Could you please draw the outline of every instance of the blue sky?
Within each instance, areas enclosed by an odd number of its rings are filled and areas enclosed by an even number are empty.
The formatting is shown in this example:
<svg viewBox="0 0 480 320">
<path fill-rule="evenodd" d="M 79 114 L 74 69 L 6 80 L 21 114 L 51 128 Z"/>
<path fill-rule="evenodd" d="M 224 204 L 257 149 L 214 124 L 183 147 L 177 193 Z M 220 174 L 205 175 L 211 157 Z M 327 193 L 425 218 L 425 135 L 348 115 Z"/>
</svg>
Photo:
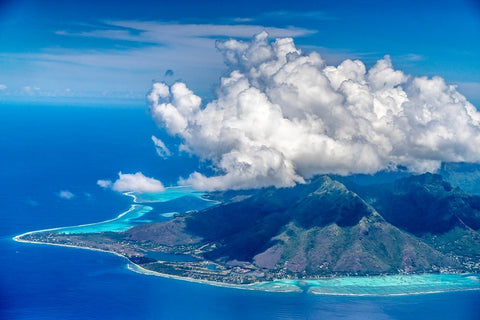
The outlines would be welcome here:
<svg viewBox="0 0 480 320">
<path fill-rule="evenodd" d="M 43 102 L 69 102 L 81 104 L 128 104 L 142 105 L 153 80 L 172 82 L 182 79 L 200 96 L 210 98 L 219 78 L 226 70 L 221 56 L 215 48 L 215 40 L 232 37 L 246 39 L 266 28 L 272 37 L 291 36 L 303 51 L 317 51 L 328 63 L 336 64 L 347 58 L 361 59 L 368 67 L 388 53 L 395 67 L 411 75 L 441 76 L 449 83 L 458 85 L 459 91 L 478 107 L 480 102 L 480 6 L 477 0 L 403 1 L 222 1 L 44 1 L 7 0 L 0 3 L 0 101 Z"/>
</svg>

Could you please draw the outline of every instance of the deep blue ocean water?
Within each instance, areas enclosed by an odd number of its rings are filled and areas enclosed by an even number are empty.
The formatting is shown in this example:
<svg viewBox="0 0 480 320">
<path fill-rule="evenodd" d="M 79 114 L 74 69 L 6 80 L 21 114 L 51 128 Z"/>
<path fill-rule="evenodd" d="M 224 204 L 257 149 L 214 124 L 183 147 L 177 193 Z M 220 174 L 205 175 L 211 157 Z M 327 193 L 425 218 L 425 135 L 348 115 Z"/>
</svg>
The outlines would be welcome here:
<svg viewBox="0 0 480 320">
<path fill-rule="evenodd" d="M 198 160 L 185 155 L 166 161 L 156 155 L 150 136 L 154 134 L 170 144 L 176 144 L 174 140 L 163 135 L 155 126 L 142 106 L 129 108 L 97 107 L 0 105 L 0 198 L 2 202 L 0 220 L 0 319 L 266 319 L 480 319 L 480 292 L 476 291 L 389 297 L 318 296 L 304 293 L 275 293 L 224 288 L 139 274 L 128 270 L 125 260 L 114 255 L 78 249 L 18 243 L 10 239 L 15 235 L 33 230 L 90 223 L 113 218 L 130 207 L 131 198 L 100 188 L 95 184 L 98 179 L 115 179 L 118 172 L 131 173 L 142 171 L 145 175 L 156 177 L 167 185 L 173 185 L 179 176 L 185 176 L 198 166 Z M 75 195 L 70 201 L 57 196 L 60 190 L 68 190 Z"/>
</svg>

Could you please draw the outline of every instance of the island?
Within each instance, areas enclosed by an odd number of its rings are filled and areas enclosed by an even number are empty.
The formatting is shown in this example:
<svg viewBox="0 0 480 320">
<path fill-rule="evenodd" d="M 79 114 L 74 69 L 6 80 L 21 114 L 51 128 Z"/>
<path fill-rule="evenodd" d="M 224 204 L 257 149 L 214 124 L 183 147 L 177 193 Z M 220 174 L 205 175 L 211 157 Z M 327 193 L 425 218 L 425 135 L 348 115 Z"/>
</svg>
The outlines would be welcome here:
<svg viewBox="0 0 480 320">
<path fill-rule="evenodd" d="M 426 274 L 480 274 L 480 197 L 467 193 L 445 181 L 440 175 L 427 173 L 420 175 L 410 175 L 388 183 L 361 185 L 344 177 L 318 176 L 307 183 L 288 188 L 266 188 L 254 190 L 215 192 L 193 197 L 180 195 L 174 200 L 186 210 L 172 214 L 163 214 L 159 221 L 154 221 L 160 214 L 151 214 L 151 220 L 119 231 L 82 232 L 82 228 L 63 228 L 26 233 L 14 238 L 18 241 L 77 247 L 110 252 L 126 258 L 140 270 L 161 275 L 225 285 L 242 285 L 289 280 L 306 281 L 344 277 Z M 476 287 L 480 289 L 480 283 L 476 277 Z M 194 206 L 201 210 L 191 210 Z"/>
</svg>

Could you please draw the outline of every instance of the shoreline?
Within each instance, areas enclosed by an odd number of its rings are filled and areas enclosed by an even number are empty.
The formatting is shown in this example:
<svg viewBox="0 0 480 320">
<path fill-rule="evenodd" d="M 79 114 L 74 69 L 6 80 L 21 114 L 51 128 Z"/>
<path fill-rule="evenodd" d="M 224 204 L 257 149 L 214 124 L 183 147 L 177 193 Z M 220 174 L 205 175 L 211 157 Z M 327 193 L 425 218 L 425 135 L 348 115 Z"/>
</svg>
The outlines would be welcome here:
<svg viewBox="0 0 480 320">
<path fill-rule="evenodd" d="M 40 230 L 36 231 L 27 232 L 10 238 L 15 241 L 20 243 L 37 244 L 80 249 L 100 252 L 112 254 L 128 261 L 126 265 L 128 270 L 141 274 L 155 276 L 172 279 L 203 284 L 211 285 L 219 287 L 233 288 L 238 289 L 249 289 L 242 286 L 250 286 L 248 285 L 238 285 L 212 281 L 208 280 L 204 280 L 185 277 L 161 273 L 147 269 L 133 262 L 125 256 L 115 252 L 96 248 L 84 247 L 71 245 L 41 242 L 20 239 L 22 236 L 34 233 L 46 231 L 48 230 Z"/>
<path fill-rule="evenodd" d="M 253 288 L 248 288 L 249 285 L 239 285 L 231 284 L 220 282 L 190 278 L 173 275 L 166 274 L 150 270 L 132 262 L 126 258 L 129 262 L 126 268 L 133 272 L 145 275 L 154 276 L 170 279 L 189 282 L 215 286 L 220 287 L 236 289 L 245 290 L 260 290 Z"/>
<path fill-rule="evenodd" d="M 219 287 L 242 290 L 285 293 L 299 293 L 304 292 L 315 295 L 330 296 L 370 297 L 380 297 L 403 296 L 413 295 L 436 294 L 452 292 L 469 291 L 480 291 L 480 286 L 473 288 L 464 288 L 448 290 L 438 290 L 418 292 L 398 293 L 383 294 L 367 293 L 353 293 L 331 292 L 316 292 L 311 290 L 314 285 L 308 285 L 304 287 L 296 284 L 284 284 L 290 286 L 282 290 L 276 290 L 267 287 L 263 288 L 260 286 L 271 284 L 275 287 L 275 282 L 290 281 L 307 281 L 312 280 L 319 281 L 340 278 L 344 277 L 334 277 L 322 279 L 281 279 L 265 282 L 258 282 L 250 284 L 233 284 L 208 280 L 198 279 L 167 274 L 154 271 L 145 268 L 133 262 L 127 257 L 116 252 L 95 248 L 44 242 L 39 242 L 21 239 L 22 236 L 39 232 L 49 231 L 62 228 L 48 229 L 28 232 L 12 237 L 11 239 L 20 243 L 39 244 L 80 249 L 101 252 L 111 254 L 124 259 L 127 261 L 126 267 L 130 271 L 145 275 L 153 276 L 208 285 Z M 465 275 L 465 273 L 444 273 L 444 275 Z M 419 274 L 410 275 L 400 274 L 397 276 L 419 276 Z M 393 276 L 391 275 L 383 276 L 370 276 L 370 278 L 377 277 Z M 433 275 L 433 273 L 427 273 L 423 275 Z"/>
<path fill-rule="evenodd" d="M 12 239 L 18 242 L 29 242 L 24 240 L 19 240 L 20 237 L 31 234 L 44 232 L 48 232 L 55 231 L 68 228 L 71 228 L 86 227 L 100 224 L 112 222 L 124 216 L 135 209 L 137 207 L 145 207 L 145 205 L 137 204 L 132 204 L 128 210 L 115 217 L 111 219 L 99 222 L 84 224 L 71 226 L 59 227 L 44 229 L 26 232 L 19 235 L 13 237 Z M 33 243 L 41 244 L 41 242 L 30 242 Z"/>
</svg>

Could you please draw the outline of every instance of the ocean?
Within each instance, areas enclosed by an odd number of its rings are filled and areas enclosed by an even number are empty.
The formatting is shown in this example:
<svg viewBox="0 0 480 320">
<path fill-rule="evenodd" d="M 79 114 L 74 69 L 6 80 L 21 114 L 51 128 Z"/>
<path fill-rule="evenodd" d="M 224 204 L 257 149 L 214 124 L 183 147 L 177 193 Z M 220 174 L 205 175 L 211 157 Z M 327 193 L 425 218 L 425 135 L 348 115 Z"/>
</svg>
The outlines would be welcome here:
<svg viewBox="0 0 480 320">
<path fill-rule="evenodd" d="M 292 292 L 288 293 L 240 290 L 140 274 L 129 270 L 126 260 L 110 254 L 79 249 L 13 242 L 12 237 L 27 231 L 92 223 L 112 219 L 130 208 L 132 198 L 96 186 L 97 179 L 116 179 L 117 172 L 130 173 L 140 172 L 159 179 L 166 185 L 174 185 L 179 176 L 185 176 L 199 166 L 209 166 L 186 154 L 180 154 L 174 159 L 162 159 L 155 152 L 150 136 L 155 135 L 171 145 L 178 145 L 178 141 L 165 135 L 156 127 L 142 105 L 133 107 L 46 105 L 14 105 L 0 104 L 0 197 L 2 204 L 0 219 L 0 319 L 278 319 L 480 319 L 480 291 L 468 291 L 415 295 L 389 296 L 349 296 L 315 295 L 304 292 Z M 61 190 L 67 190 L 74 195 L 70 200 L 58 197 Z"/>
</svg>

